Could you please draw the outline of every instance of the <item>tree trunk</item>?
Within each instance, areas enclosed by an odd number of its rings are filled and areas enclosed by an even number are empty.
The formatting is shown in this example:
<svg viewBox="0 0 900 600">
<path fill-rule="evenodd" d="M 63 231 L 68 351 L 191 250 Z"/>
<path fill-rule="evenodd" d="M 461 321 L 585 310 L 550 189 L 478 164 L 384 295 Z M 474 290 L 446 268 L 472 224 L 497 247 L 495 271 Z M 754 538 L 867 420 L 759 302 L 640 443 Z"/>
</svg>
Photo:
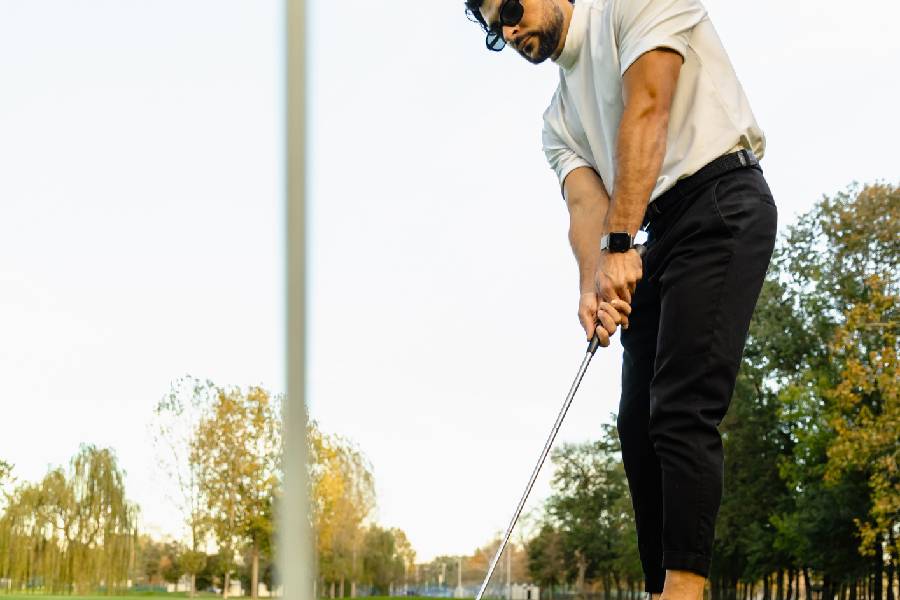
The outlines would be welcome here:
<svg viewBox="0 0 900 600">
<path fill-rule="evenodd" d="M 883 552 L 882 535 L 879 533 L 876 539 L 875 571 L 874 594 L 874 600 L 883 600 L 883 574 L 884 570 L 883 557 Z"/>
<path fill-rule="evenodd" d="M 585 587 L 586 563 L 586 559 L 579 550 L 575 550 L 575 554 L 577 562 L 577 587 L 580 598 L 585 598 Z"/>
<path fill-rule="evenodd" d="M 350 590 L 351 598 L 356 598 L 356 585 L 357 585 L 355 580 L 352 580 L 350 586 Z"/>
<path fill-rule="evenodd" d="M 784 600 L 784 571 L 779 566 L 776 582 L 776 600 Z"/>
<path fill-rule="evenodd" d="M 894 587 L 894 579 L 896 558 L 895 539 L 893 529 L 892 527 L 889 531 L 889 535 L 888 542 L 890 550 L 890 556 L 887 568 L 887 600 L 895 600 Z"/>
<path fill-rule="evenodd" d="M 255 543 L 252 552 L 251 578 L 250 585 L 251 588 L 250 593 L 251 600 L 257 600 L 258 596 L 258 581 L 259 559 L 259 549 Z"/>
<path fill-rule="evenodd" d="M 342 575 L 340 579 L 338 591 L 338 597 L 343 598 L 345 594 L 345 577 Z"/>
<path fill-rule="evenodd" d="M 858 580 L 854 579 L 850 581 L 849 590 L 849 600 L 857 600 L 857 594 Z"/>
<path fill-rule="evenodd" d="M 813 600 L 809 571 L 808 567 L 803 567 L 802 572 L 805 591 L 805 595 L 807 600 Z"/>
<path fill-rule="evenodd" d="M 227 600 L 229 591 L 230 583 L 230 573 L 226 572 L 224 577 L 223 594 L 223 600 Z"/>
<path fill-rule="evenodd" d="M 196 574 L 191 573 L 191 587 L 189 593 L 189 598 L 194 598 L 195 596 L 196 580 Z"/>
</svg>

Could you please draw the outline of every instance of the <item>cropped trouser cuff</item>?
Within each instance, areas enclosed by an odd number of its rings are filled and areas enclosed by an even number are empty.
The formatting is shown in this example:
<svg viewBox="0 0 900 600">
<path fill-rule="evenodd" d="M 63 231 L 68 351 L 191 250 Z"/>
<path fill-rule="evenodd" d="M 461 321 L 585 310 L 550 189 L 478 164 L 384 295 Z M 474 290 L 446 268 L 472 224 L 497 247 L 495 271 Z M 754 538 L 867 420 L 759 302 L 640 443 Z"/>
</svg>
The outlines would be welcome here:
<svg viewBox="0 0 900 600">
<path fill-rule="evenodd" d="M 663 556 L 663 568 L 666 570 L 673 570 L 688 571 L 702 576 L 708 578 L 710 569 L 711 557 L 697 553 L 664 551 Z"/>
</svg>

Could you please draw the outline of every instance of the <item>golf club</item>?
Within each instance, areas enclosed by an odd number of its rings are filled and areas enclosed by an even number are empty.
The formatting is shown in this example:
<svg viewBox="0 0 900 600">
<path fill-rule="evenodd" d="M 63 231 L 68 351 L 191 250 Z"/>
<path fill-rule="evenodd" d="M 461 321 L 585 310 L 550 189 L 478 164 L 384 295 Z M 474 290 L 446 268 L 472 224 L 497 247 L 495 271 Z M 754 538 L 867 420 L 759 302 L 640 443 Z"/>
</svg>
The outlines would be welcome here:
<svg viewBox="0 0 900 600">
<path fill-rule="evenodd" d="M 503 551 L 508 543 L 510 537 L 540 471 L 550 450 L 581 381 L 592 358 L 600 344 L 599 337 L 595 334 L 590 342 L 574 381 L 553 426 L 539 458 L 502 540 L 490 564 L 486 575 L 475 600 L 481 600 L 487 586 Z M 642 258 L 647 248 L 642 243 L 633 246 Z"/>
</svg>

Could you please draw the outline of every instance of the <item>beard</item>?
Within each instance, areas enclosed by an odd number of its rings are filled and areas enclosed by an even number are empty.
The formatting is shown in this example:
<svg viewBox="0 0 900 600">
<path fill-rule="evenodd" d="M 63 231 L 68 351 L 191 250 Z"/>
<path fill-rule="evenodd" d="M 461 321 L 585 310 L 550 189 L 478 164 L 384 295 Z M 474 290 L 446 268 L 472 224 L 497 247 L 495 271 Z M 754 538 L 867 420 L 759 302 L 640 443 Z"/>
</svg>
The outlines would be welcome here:
<svg viewBox="0 0 900 600">
<path fill-rule="evenodd" d="M 551 57 L 557 48 L 561 39 L 564 20 L 563 12 L 555 2 L 548 0 L 545 4 L 548 10 L 548 14 L 544 26 L 534 34 L 538 40 L 538 48 L 536 54 L 532 56 L 521 51 L 519 53 L 527 60 L 533 64 L 539 64 Z"/>
</svg>

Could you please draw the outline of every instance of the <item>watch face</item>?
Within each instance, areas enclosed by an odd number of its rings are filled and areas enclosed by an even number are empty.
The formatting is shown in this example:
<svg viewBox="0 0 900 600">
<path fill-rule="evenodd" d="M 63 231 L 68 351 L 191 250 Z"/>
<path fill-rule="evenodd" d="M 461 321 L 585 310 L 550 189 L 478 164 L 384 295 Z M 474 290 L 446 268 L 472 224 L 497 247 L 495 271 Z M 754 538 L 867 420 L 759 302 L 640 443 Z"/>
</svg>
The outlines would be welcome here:
<svg viewBox="0 0 900 600">
<path fill-rule="evenodd" d="M 625 252 L 631 248 L 631 237 L 628 233 L 614 232 L 609 234 L 609 248 L 611 252 Z"/>
</svg>

